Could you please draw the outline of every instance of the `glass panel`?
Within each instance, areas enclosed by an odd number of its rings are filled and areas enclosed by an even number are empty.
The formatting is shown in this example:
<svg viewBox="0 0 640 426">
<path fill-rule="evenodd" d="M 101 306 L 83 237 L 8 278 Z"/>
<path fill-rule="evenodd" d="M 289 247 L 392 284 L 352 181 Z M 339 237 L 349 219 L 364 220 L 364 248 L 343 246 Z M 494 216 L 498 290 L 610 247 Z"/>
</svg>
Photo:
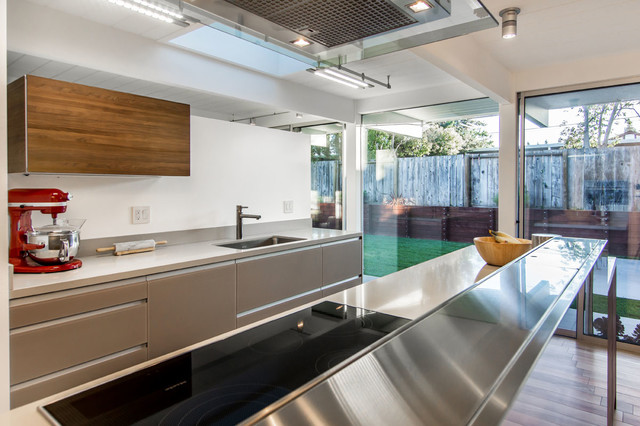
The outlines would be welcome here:
<svg viewBox="0 0 640 426">
<path fill-rule="evenodd" d="M 496 229 L 498 193 L 498 128 L 497 103 L 486 99 L 476 100 L 368 115 L 363 117 L 367 143 L 367 163 L 363 173 L 364 274 L 370 276 L 382 276 L 470 245 L 475 236 L 488 235 L 488 229 Z"/>
<path fill-rule="evenodd" d="M 640 270 L 640 125 L 640 84 L 633 84 L 525 98 L 525 130 L 524 197 L 525 235 L 548 233 L 574 237 L 607 239 L 609 255 L 618 256 L 617 306 L 620 319 L 619 340 L 640 344 L 640 282 L 635 278 Z M 606 263 L 603 272 L 606 277 L 594 279 L 585 296 L 585 333 L 604 336 L 603 319 L 607 313 Z"/>
<path fill-rule="evenodd" d="M 301 128 L 301 132 L 311 134 L 311 210 L 312 226 L 316 228 L 342 229 L 343 208 L 342 197 L 343 171 L 342 163 L 343 149 L 343 124 L 328 124 L 325 125 Z"/>
<path fill-rule="evenodd" d="M 432 7 L 421 11 L 413 11 L 407 6 L 411 3 L 405 0 L 348 1 L 334 2 L 329 6 L 323 2 L 257 2 L 246 0 L 223 2 L 216 0 L 186 0 L 181 2 L 184 14 L 215 30 L 310 65 L 314 67 L 340 65 L 487 29 L 497 27 L 497 21 L 479 1 L 469 0 L 457 2 L 454 8 L 449 1 L 434 1 L 426 2 Z M 301 39 L 307 42 L 302 45 L 293 43 Z M 219 56 L 220 52 L 210 53 Z"/>
</svg>

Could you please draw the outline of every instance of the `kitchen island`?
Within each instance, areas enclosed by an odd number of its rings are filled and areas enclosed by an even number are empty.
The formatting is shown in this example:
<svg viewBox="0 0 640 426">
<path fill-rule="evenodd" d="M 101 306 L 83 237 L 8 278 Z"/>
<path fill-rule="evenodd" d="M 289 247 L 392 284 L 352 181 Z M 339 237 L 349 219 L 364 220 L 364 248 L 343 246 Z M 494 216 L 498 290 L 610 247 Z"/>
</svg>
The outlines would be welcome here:
<svg viewBox="0 0 640 426">
<path fill-rule="evenodd" d="M 380 390 L 374 376 L 357 374 L 357 366 L 368 362 L 371 368 L 370 356 L 413 334 L 423 353 L 430 353 L 433 365 L 442 367 L 442 360 L 454 359 L 462 362 L 441 370 L 450 371 L 453 366 L 458 375 L 435 374 L 431 376 L 420 373 L 433 372 L 433 367 L 414 371 L 412 377 L 422 389 L 463 395 L 473 409 L 487 395 L 505 390 L 491 380 L 516 362 L 509 354 L 528 355 L 520 350 L 522 345 L 541 351 L 546 339 L 536 346 L 529 345 L 541 330 L 550 336 L 574 296 L 569 294 L 578 290 L 605 246 L 594 241 L 562 239 L 539 248 L 520 261 L 494 271 L 477 287 L 467 291 L 478 278 L 490 272 L 472 246 L 439 258 L 330 296 L 325 299 L 408 318 L 416 318 L 413 325 L 374 348 L 339 367 L 317 381 L 294 392 L 279 405 L 280 411 L 272 414 L 281 420 L 293 422 L 300 402 L 315 404 L 313 397 L 321 394 L 331 379 L 338 389 L 346 374 L 362 390 Z M 191 349 L 209 344 L 248 329 L 244 327 L 163 357 L 14 410 L 1 419 L 8 424 L 48 424 L 35 410 L 38 406 L 167 359 Z M 429 404 L 420 404 L 431 409 L 434 417 L 450 411 L 443 399 L 431 398 Z M 521 383 L 524 376 L 501 377 L 510 390 Z M 477 389 L 468 379 L 465 386 L 459 386 L 461 377 L 471 378 L 474 374 L 483 376 L 476 384 L 486 384 Z M 415 413 L 407 407 L 402 418 L 413 424 L 428 417 L 411 417 Z M 389 396 L 397 383 L 387 382 L 384 391 L 379 392 L 378 397 Z M 323 416 L 340 416 L 345 411 L 334 408 L 322 411 Z M 367 398 L 352 402 L 376 402 L 375 395 L 365 391 Z M 454 342 L 467 351 L 450 352 L 447 348 Z M 345 418 L 356 421 L 362 413 L 357 410 Z M 428 324 L 429 334 L 418 333 L 420 324 Z M 489 369 L 482 365 L 497 355 L 497 362 L 492 362 Z M 471 352 L 473 348 L 481 350 L 477 357 Z M 469 414 L 453 408 L 462 416 Z"/>
</svg>

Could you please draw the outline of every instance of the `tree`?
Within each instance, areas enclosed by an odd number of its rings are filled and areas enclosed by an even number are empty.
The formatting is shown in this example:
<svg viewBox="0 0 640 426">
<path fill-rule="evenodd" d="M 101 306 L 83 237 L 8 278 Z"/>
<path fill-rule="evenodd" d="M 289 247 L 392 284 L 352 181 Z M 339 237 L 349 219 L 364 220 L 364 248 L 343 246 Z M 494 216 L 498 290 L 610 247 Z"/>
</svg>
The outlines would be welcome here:
<svg viewBox="0 0 640 426">
<path fill-rule="evenodd" d="M 368 160 L 375 160 L 375 151 L 380 150 L 393 150 L 397 157 L 415 157 L 441 155 L 454 155 L 467 152 L 475 149 L 493 146 L 488 132 L 484 129 L 485 123 L 476 120 L 465 119 L 424 124 L 422 138 L 416 138 L 374 130 L 368 130 Z"/>
<path fill-rule="evenodd" d="M 326 135 L 326 142 L 325 146 L 321 146 L 311 145 L 311 162 L 319 161 L 340 160 L 342 151 L 342 133 L 332 133 Z"/>
<path fill-rule="evenodd" d="M 564 144 L 565 148 L 601 148 L 615 145 L 618 141 L 611 135 L 616 121 L 624 120 L 628 126 L 631 124 L 630 117 L 640 117 L 640 101 L 629 101 L 625 102 L 617 101 L 615 102 L 584 106 L 578 108 L 578 114 L 582 115 L 581 122 L 570 127 L 565 119 L 560 125 L 564 127 L 558 142 Z"/>
</svg>

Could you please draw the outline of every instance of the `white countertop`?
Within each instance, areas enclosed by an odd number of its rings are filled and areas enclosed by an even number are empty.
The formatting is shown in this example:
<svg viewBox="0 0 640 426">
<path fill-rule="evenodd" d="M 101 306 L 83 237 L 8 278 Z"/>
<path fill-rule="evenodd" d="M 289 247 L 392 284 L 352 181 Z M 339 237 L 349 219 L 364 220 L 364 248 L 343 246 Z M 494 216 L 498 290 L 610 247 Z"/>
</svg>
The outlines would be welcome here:
<svg viewBox="0 0 640 426">
<path fill-rule="evenodd" d="M 274 235 L 301 238 L 305 240 L 271 246 L 244 250 L 232 249 L 218 246 L 217 244 L 237 241 L 228 239 L 176 245 L 158 246 L 155 251 L 119 256 L 107 254 L 85 257 L 81 258 L 83 265 L 78 269 L 64 272 L 33 274 L 14 274 L 10 297 L 12 299 L 136 277 L 231 260 L 335 241 L 352 237 L 359 237 L 361 233 L 327 229 L 307 228 L 283 232 L 246 236 L 243 240 L 251 240 Z"/>
<path fill-rule="evenodd" d="M 426 262 L 366 283 L 322 299 L 356 306 L 413 319 L 436 308 L 444 302 L 468 288 L 480 279 L 499 269 L 485 264 L 474 247 L 470 246 Z M 213 342 L 269 321 L 276 317 L 271 317 L 164 356 L 121 371 L 10 411 L 0 416 L 0 425 L 45 425 L 49 424 L 41 414 L 37 412 L 37 407 L 59 399 L 162 361 L 176 355 Z M 277 315 L 281 317 L 320 302 L 318 300 Z M 323 231 L 319 234 L 329 235 Z"/>
</svg>

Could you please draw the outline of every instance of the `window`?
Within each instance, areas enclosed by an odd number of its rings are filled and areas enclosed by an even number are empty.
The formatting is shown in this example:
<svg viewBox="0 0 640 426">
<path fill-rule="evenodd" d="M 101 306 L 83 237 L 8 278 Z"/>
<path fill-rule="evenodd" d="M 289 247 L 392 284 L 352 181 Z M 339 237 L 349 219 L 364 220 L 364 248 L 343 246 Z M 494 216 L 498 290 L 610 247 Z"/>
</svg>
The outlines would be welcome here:
<svg viewBox="0 0 640 426">
<path fill-rule="evenodd" d="M 343 177 L 343 148 L 344 128 L 343 124 L 327 124 L 302 128 L 301 132 L 311 134 L 311 210 L 312 226 L 316 228 L 343 229 L 343 204 L 342 199 Z"/>
<path fill-rule="evenodd" d="M 525 237 L 537 233 L 547 233 L 575 237 L 607 239 L 609 254 L 618 257 L 617 303 L 621 326 L 618 338 L 629 343 L 640 344 L 640 283 L 636 278 L 640 272 L 640 139 L 640 84 L 617 86 L 537 96 L 525 96 L 524 101 L 524 189 L 522 199 Z M 585 334 L 603 335 L 600 318 L 607 314 L 607 288 L 595 284 L 585 296 Z M 576 317 L 574 311 L 563 320 L 562 328 L 576 331 Z"/>
<path fill-rule="evenodd" d="M 461 102 L 367 115 L 363 119 L 367 140 L 367 164 L 363 171 L 364 274 L 370 276 L 382 276 L 470 245 L 476 235 L 488 235 L 488 229 L 496 229 L 498 197 L 498 105 L 487 98 Z"/>
</svg>

